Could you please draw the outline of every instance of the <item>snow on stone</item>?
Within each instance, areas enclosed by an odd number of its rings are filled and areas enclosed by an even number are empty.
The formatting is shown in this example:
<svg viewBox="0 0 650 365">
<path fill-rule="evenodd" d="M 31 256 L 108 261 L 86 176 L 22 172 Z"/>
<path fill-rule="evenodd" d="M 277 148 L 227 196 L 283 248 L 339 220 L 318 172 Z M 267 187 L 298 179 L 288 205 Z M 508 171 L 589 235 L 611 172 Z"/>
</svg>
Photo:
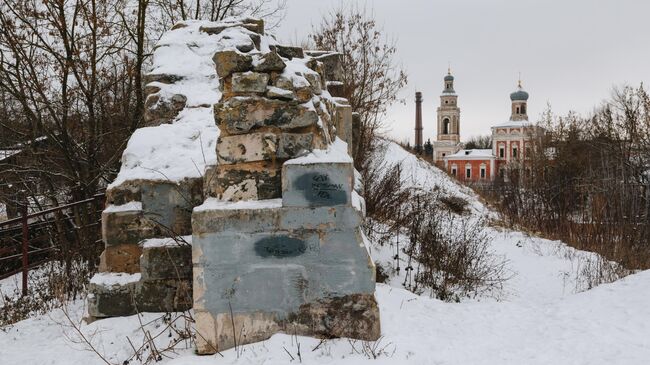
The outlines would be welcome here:
<svg viewBox="0 0 650 365">
<path fill-rule="evenodd" d="M 207 165 L 216 165 L 216 143 L 219 133 L 214 121 L 211 107 L 207 108 L 187 108 L 182 110 L 175 124 L 164 124 L 159 126 L 142 128 L 135 131 L 128 143 L 122 157 L 122 167 L 116 179 L 108 187 L 118 186 L 125 181 L 138 179 L 149 180 L 165 180 L 177 182 L 186 178 L 201 177 Z"/>
<path fill-rule="evenodd" d="M 186 244 L 184 243 L 191 244 L 192 242 L 192 235 L 186 236 L 181 236 L 175 239 L 170 237 L 164 238 L 154 238 L 143 240 L 140 245 L 144 248 L 167 247 L 174 247 L 180 244 Z"/>
<path fill-rule="evenodd" d="M 103 211 L 106 213 L 129 212 L 134 211 L 138 211 L 142 210 L 142 202 L 136 201 L 132 201 L 122 205 L 110 205 Z"/>
<path fill-rule="evenodd" d="M 131 274 L 125 273 L 113 273 L 108 272 L 104 273 L 96 273 L 91 279 L 89 283 L 102 286 L 121 286 L 140 281 L 141 277 L 140 273 Z"/>
<path fill-rule="evenodd" d="M 282 207 L 282 198 L 262 200 L 244 200 L 235 202 L 227 201 L 223 201 L 216 198 L 207 198 L 203 204 L 194 208 L 195 213 L 196 212 L 215 210 L 228 210 L 251 209 L 265 209 L 278 208 Z"/>
<path fill-rule="evenodd" d="M 322 163 L 352 163 L 352 159 L 347 152 L 347 143 L 339 138 L 337 137 L 333 143 L 325 150 L 314 150 L 310 153 L 304 156 L 289 160 L 283 163 L 289 165 L 293 164 L 304 165 Z"/>
</svg>

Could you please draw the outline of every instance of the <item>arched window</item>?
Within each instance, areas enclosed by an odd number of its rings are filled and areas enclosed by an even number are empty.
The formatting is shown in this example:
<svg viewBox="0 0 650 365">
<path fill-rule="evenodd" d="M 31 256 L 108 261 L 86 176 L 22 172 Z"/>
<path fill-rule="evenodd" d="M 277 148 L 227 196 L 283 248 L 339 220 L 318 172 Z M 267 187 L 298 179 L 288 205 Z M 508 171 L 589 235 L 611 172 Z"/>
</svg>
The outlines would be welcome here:
<svg viewBox="0 0 650 365">
<path fill-rule="evenodd" d="M 450 120 L 447 118 L 446 117 L 443 121 L 443 134 L 449 134 L 450 132 Z"/>
<path fill-rule="evenodd" d="M 516 107 L 516 114 L 520 114 L 520 108 L 518 107 Z"/>
<path fill-rule="evenodd" d="M 527 106 L 523 105 L 521 107 L 521 114 L 526 114 L 526 107 Z"/>
</svg>

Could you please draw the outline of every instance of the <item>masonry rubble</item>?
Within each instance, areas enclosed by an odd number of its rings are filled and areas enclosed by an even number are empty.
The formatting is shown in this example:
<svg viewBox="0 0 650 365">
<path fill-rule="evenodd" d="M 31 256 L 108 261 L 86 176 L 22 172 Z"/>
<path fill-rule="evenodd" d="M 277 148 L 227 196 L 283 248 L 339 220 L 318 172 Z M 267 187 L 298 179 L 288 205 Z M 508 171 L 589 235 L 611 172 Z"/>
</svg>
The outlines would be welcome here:
<svg viewBox="0 0 650 365">
<path fill-rule="evenodd" d="M 162 37 L 153 54 L 154 66 L 147 78 L 146 127 L 136 131 L 123 155 L 122 169 L 107 191 L 107 207 L 102 216 L 102 235 L 105 246 L 99 272 L 90 282 L 89 315 L 94 318 L 128 315 L 141 311 L 181 311 L 193 308 L 196 320 L 198 354 L 208 354 L 235 346 L 234 333 L 240 333 L 237 344 L 264 340 L 278 331 L 327 338 L 342 336 L 373 341 L 380 336 L 379 312 L 374 296 L 375 272 L 360 225 L 365 216 L 363 199 L 350 155 L 354 146 L 353 113 L 348 101 L 341 97 L 342 74 L 339 54 L 279 45 L 264 29 L 263 20 L 244 18 L 219 22 L 187 21 L 179 23 Z"/>
</svg>

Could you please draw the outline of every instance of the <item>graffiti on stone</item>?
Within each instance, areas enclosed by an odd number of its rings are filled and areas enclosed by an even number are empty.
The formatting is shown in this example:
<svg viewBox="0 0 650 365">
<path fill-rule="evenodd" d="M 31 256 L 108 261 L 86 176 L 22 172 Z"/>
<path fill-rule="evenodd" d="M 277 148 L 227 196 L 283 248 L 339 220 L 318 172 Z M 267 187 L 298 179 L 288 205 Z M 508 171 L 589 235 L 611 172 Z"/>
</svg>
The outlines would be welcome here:
<svg viewBox="0 0 650 365">
<path fill-rule="evenodd" d="M 283 236 L 274 236 L 262 238 L 254 244 L 256 255 L 263 257 L 275 257 L 279 258 L 294 257 L 302 255 L 306 250 L 306 243 L 299 239 L 281 235 Z"/>
<path fill-rule="evenodd" d="M 347 203 L 348 198 L 343 184 L 333 181 L 328 174 L 315 172 L 317 173 L 306 173 L 302 175 L 297 179 L 296 186 L 297 189 L 302 191 L 306 200 L 312 203 L 320 205 L 338 205 Z"/>
</svg>

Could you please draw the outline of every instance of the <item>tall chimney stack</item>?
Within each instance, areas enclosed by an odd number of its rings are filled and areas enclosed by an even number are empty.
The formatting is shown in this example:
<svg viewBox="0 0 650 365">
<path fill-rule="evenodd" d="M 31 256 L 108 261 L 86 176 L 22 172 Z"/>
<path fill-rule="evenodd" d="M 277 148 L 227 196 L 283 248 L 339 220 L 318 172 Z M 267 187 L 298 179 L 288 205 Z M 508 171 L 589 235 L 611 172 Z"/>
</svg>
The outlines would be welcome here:
<svg viewBox="0 0 650 365">
<path fill-rule="evenodd" d="M 422 110 L 422 92 L 416 92 L 416 106 L 415 141 L 415 148 L 416 152 L 421 153 L 423 149 L 423 141 Z"/>
</svg>

